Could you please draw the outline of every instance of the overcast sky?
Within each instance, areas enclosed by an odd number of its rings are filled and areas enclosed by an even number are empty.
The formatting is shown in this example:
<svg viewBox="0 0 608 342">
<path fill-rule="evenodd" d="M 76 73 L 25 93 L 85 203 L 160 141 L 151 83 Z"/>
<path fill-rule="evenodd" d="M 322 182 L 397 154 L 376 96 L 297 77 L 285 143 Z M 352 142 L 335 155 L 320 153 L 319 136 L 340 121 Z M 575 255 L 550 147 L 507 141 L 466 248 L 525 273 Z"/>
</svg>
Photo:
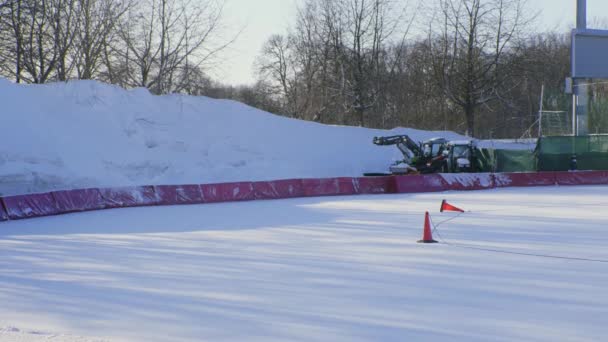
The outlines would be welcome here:
<svg viewBox="0 0 608 342">
<path fill-rule="evenodd" d="M 263 43 L 271 34 L 284 34 L 295 16 L 297 5 L 303 2 L 303 0 L 226 0 L 225 15 L 225 24 L 234 34 L 242 28 L 242 32 L 234 44 L 221 57 L 221 63 L 218 63 L 218 69 L 213 72 L 212 76 L 226 83 L 235 85 L 254 82 L 253 63 L 260 50 Z M 539 29 L 551 30 L 556 29 L 566 31 L 570 29 L 575 25 L 576 17 L 576 0 L 528 0 L 532 10 L 541 10 L 538 22 Z M 593 18 L 608 18 L 608 0 L 588 0 L 588 20 L 593 22 Z"/>
</svg>

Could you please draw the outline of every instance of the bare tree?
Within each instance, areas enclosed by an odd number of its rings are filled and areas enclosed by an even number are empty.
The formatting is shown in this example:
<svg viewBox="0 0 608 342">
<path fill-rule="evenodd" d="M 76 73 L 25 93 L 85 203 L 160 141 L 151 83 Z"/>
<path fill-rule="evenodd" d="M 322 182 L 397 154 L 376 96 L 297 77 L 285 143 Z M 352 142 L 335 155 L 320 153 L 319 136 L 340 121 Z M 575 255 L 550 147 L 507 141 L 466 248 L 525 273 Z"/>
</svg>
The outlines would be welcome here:
<svg viewBox="0 0 608 342">
<path fill-rule="evenodd" d="M 267 89 L 271 91 L 275 96 L 284 99 L 283 107 L 287 114 L 292 117 L 297 117 L 301 114 L 298 109 L 298 88 L 295 71 L 294 48 L 290 43 L 289 38 L 281 35 L 272 35 L 266 42 L 262 48 L 261 56 L 256 61 L 258 69 L 259 77 L 273 81 Z"/>
<path fill-rule="evenodd" d="M 429 30 L 429 44 L 436 76 L 444 95 L 454 104 L 462 109 L 466 122 L 467 134 L 473 136 L 476 129 L 476 115 L 479 107 L 499 98 L 505 81 L 512 77 L 512 70 L 506 66 L 506 58 L 513 52 L 517 42 L 526 32 L 526 28 L 531 19 L 525 7 L 526 0 L 438 0 L 439 12 Z"/>
<path fill-rule="evenodd" d="M 307 0 L 299 10 L 294 29 L 285 37 L 275 36 L 268 40 L 262 51 L 261 61 L 258 67 L 261 77 L 271 80 L 278 90 L 277 94 L 284 96 L 288 112 L 302 118 L 334 123 L 365 125 L 381 108 L 379 99 L 382 95 L 383 80 L 387 71 L 385 49 L 387 41 L 394 35 L 400 22 L 402 10 L 395 7 L 392 1 L 384 0 Z"/>
<path fill-rule="evenodd" d="M 17 10 L 20 11 L 19 16 L 15 18 L 16 22 L 13 24 L 19 27 L 19 32 L 14 36 L 18 42 L 17 53 L 19 57 L 18 65 L 20 63 L 25 74 L 23 78 L 32 83 L 45 83 L 50 77 L 55 68 L 59 52 L 55 43 L 55 33 L 53 23 L 54 18 L 57 14 L 57 9 L 51 1 L 37 0 L 31 0 L 29 1 L 17 1 Z"/>
<path fill-rule="evenodd" d="M 56 78 L 60 81 L 66 81 L 70 76 L 73 67 L 73 63 L 69 59 L 68 55 L 72 48 L 76 34 L 76 23 L 77 19 L 76 6 L 76 0 L 53 0 L 55 11 L 53 22 L 54 42 L 57 51 L 56 72 Z"/>
<path fill-rule="evenodd" d="M 9 75 L 14 77 L 17 83 L 21 83 L 22 63 L 22 46 L 23 40 L 21 27 L 23 14 L 23 5 L 21 0 L 16 0 L 12 1 L 5 1 L 2 5 L 0 20 L 0 28 L 2 48 L 0 62 L 0 69 L 4 75 Z"/>
<path fill-rule="evenodd" d="M 18 82 L 44 83 L 51 79 L 57 78 L 63 80 L 67 77 L 66 57 L 72 46 L 73 36 L 74 6 L 74 0 L 14 0 L 4 4 L 3 25 L 4 23 L 3 36 L 8 43 L 3 51 L 3 62 L 1 66 L 4 73 L 12 76 Z"/>
<path fill-rule="evenodd" d="M 222 40 L 221 25 L 223 2 L 212 0 L 203 1 L 181 0 L 145 0 L 131 8 L 121 27 L 120 32 L 123 48 L 114 51 L 120 55 L 128 75 L 127 83 L 131 86 L 143 86 L 158 94 L 180 91 L 185 87 L 180 81 L 187 80 L 185 71 L 202 67 L 235 40 Z"/>
<path fill-rule="evenodd" d="M 75 36 L 75 41 L 72 59 L 74 60 L 79 79 L 91 79 L 97 76 L 104 61 L 104 52 L 115 34 L 120 20 L 130 7 L 130 2 L 118 0 L 74 0 L 77 4 L 77 13 L 78 17 L 77 28 Z"/>
</svg>

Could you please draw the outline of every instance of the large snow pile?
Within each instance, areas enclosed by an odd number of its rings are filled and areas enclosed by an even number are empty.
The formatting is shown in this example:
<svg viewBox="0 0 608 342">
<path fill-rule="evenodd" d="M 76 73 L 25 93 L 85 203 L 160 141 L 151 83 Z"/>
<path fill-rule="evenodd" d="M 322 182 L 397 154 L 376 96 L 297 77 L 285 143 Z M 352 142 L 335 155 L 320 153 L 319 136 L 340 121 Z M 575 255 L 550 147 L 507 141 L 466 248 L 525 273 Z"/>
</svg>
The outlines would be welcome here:
<svg viewBox="0 0 608 342">
<path fill-rule="evenodd" d="M 390 132 L 363 128 L 332 126 L 290 119 L 267 113 L 234 101 L 176 95 L 154 96 L 144 89 L 127 90 L 93 81 L 81 81 L 43 85 L 19 85 L 0 79 L 0 101 L 2 105 L 0 132 L 3 141 L 0 147 L 0 195 L 17 194 L 72 188 L 153 184 L 176 184 L 314 177 L 358 176 L 365 172 L 384 172 L 390 162 L 400 158 L 397 148 L 373 146 L 372 136 L 391 134 L 407 134 L 417 141 L 441 135 L 451 140 L 464 138 L 452 132 L 429 132 L 410 129 L 396 129 Z"/>
</svg>

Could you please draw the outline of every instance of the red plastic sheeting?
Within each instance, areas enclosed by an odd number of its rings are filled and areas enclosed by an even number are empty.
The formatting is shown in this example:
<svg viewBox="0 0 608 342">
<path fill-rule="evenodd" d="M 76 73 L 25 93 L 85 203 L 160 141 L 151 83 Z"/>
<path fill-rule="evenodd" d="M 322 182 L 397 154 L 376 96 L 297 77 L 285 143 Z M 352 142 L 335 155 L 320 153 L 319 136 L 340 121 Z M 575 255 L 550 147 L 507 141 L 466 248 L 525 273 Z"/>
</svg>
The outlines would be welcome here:
<svg viewBox="0 0 608 342">
<path fill-rule="evenodd" d="M 10 196 L 1 199 L 0 214 L 0 221 L 52 215 L 70 212 L 111 208 L 143 206 L 205 203 L 302 197 L 363 194 L 412 193 L 435 192 L 453 190 L 478 190 L 499 187 L 513 187 L 563 185 L 589 185 L 608 184 L 608 171 L 577 171 L 572 172 L 505 173 L 495 174 L 440 174 L 401 176 L 315 179 L 297 179 L 260 182 L 244 182 L 198 185 L 150 186 L 56 191 L 51 193 Z"/>
<path fill-rule="evenodd" d="M 106 208 L 136 207 L 139 206 L 149 206 L 158 205 L 160 202 L 154 190 L 154 186 L 143 186 L 139 187 L 131 187 L 105 188 L 99 189 Z"/>
<path fill-rule="evenodd" d="M 461 191 L 478 190 L 490 189 L 495 188 L 495 184 L 493 175 L 489 173 L 477 173 L 473 174 L 461 173 L 454 174 L 439 174 L 444 180 L 447 185 L 447 190 Z"/>
<path fill-rule="evenodd" d="M 154 186 L 154 190 L 158 199 L 158 203 L 161 205 L 194 204 L 204 203 L 204 198 L 200 186 L 195 184 L 196 185 L 168 185 Z"/>
<path fill-rule="evenodd" d="M 302 180 L 296 179 L 290 180 L 264 181 L 252 182 L 255 199 L 274 199 L 289 198 L 304 197 L 304 188 Z"/>
<path fill-rule="evenodd" d="M 57 207 L 60 212 L 63 213 L 104 209 L 105 205 L 104 200 L 101 195 L 99 189 L 80 189 L 76 190 L 56 191 L 51 193 L 56 202 Z"/>
<path fill-rule="evenodd" d="M 445 181 L 439 174 L 430 174 L 428 175 L 419 175 L 399 176 L 395 177 L 395 189 L 396 193 L 414 193 L 439 192 L 449 190 Z"/>
<path fill-rule="evenodd" d="M 572 172 L 555 172 L 556 180 L 557 185 L 601 185 L 608 184 L 608 172 L 604 171 L 576 171 Z"/>
<path fill-rule="evenodd" d="M 210 184 L 200 185 L 203 197 L 205 203 L 240 201 L 255 200 L 253 185 L 251 182 L 236 182 L 234 183 L 230 183 Z"/>
<path fill-rule="evenodd" d="M 494 174 L 494 178 L 496 187 L 518 187 L 541 186 L 550 186 L 556 184 L 556 176 L 554 172 L 539 172 L 537 173 L 500 173 Z"/>
<path fill-rule="evenodd" d="M 3 204 L 2 199 L 0 199 L 0 222 L 3 221 L 7 221 L 9 218 L 4 207 L 4 202 Z"/>
<path fill-rule="evenodd" d="M 44 193 L 42 194 L 32 194 L 12 196 L 3 198 L 7 213 L 10 219 L 20 219 L 46 216 L 60 214 L 61 212 L 58 208 L 55 200 L 51 193 Z"/>
<path fill-rule="evenodd" d="M 338 183 L 338 195 L 353 195 L 359 193 L 357 188 L 355 184 L 355 179 L 351 177 L 342 177 L 340 178 L 336 178 L 336 179 Z"/>
<path fill-rule="evenodd" d="M 395 179 L 394 177 L 389 176 L 387 177 L 361 177 L 353 179 L 353 183 L 355 190 L 356 194 L 381 194 L 394 193 L 396 192 Z"/>
<path fill-rule="evenodd" d="M 302 182 L 304 190 L 304 196 L 307 197 L 326 196 L 345 195 L 352 195 L 356 193 L 355 186 L 352 178 L 342 177 L 344 178 L 311 179 L 303 179 Z"/>
</svg>

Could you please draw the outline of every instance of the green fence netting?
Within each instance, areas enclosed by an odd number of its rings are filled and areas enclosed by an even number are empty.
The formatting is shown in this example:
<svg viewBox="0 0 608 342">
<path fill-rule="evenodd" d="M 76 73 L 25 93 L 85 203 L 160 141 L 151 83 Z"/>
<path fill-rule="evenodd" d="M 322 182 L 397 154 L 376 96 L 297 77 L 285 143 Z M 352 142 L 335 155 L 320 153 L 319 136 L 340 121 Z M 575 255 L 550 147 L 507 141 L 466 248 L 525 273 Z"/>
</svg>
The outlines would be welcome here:
<svg viewBox="0 0 608 342">
<path fill-rule="evenodd" d="M 529 150 L 507 150 L 482 148 L 477 150 L 478 167 L 481 172 L 527 172 L 536 171 L 536 158 L 534 152 Z"/>
<path fill-rule="evenodd" d="M 480 172 L 495 172 L 495 156 L 494 149 L 478 148 L 476 151 L 477 167 Z"/>
<path fill-rule="evenodd" d="M 576 137 L 572 136 L 546 137 L 540 138 L 535 151 L 537 163 L 536 167 L 538 171 L 566 171 L 570 169 L 572 156 L 576 157 L 578 170 L 608 170 L 608 135 L 593 135 Z"/>
<path fill-rule="evenodd" d="M 527 150 L 496 150 L 496 172 L 527 172 L 536 171 L 536 159 L 533 151 Z"/>
</svg>

